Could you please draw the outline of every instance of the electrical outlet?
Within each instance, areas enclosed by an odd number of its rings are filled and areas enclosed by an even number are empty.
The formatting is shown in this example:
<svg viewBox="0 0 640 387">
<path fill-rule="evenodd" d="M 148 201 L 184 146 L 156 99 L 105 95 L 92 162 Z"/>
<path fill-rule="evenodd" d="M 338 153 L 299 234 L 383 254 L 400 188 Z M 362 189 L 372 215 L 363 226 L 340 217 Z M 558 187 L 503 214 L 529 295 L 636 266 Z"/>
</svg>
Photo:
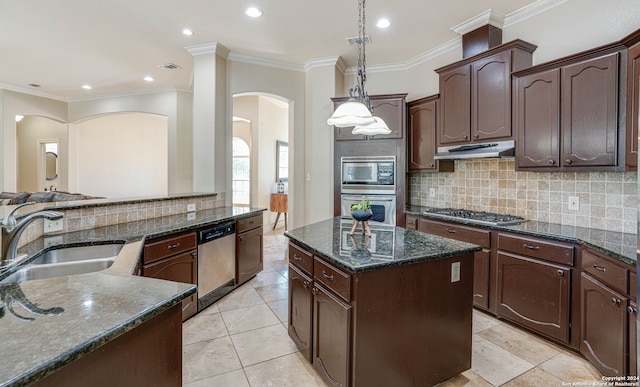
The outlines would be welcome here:
<svg viewBox="0 0 640 387">
<path fill-rule="evenodd" d="M 451 272 L 451 283 L 460 281 L 460 262 L 454 262 L 452 263 Z"/>
<path fill-rule="evenodd" d="M 311 181 L 311 175 L 308 171 L 306 174 L 306 181 Z"/>
<path fill-rule="evenodd" d="M 433 198 L 434 197 L 436 196 L 436 190 L 433 186 L 432 188 L 429 188 L 429 197 Z"/>
<path fill-rule="evenodd" d="M 569 196 L 568 199 L 568 209 L 578 211 L 579 209 L 579 197 L 575 196 Z"/>
<path fill-rule="evenodd" d="M 187 212 L 195 212 L 196 210 L 196 204 L 187 204 Z"/>
<path fill-rule="evenodd" d="M 45 219 L 44 222 L 44 231 L 43 231 L 45 234 L 55 232 L 62 231 L 63 227 L 63 220 L 61 219 L 57 220 L 53 220 Z"/>
<path fill-rule="evenodd" d="M 187 214 L 187 220 L 195 220 L 196 218 L 196 214 L 192 212 Z"/>
</svg>

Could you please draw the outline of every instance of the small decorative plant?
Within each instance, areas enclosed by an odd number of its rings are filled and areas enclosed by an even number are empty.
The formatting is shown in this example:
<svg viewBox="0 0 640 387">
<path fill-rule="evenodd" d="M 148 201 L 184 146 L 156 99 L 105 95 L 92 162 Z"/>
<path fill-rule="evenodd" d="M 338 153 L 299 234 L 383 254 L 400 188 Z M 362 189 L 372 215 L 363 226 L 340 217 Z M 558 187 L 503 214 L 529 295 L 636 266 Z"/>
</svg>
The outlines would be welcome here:
<svg viewBox="0 0 640 387">
<path fill-rule="evenodd" d="M 351 209 L 352 211 L 357 210 L 366 210 L 370 209 L 370 200 L 363 196 L 363 197 L 360 203 L 352 205 Z"/>
</svg>

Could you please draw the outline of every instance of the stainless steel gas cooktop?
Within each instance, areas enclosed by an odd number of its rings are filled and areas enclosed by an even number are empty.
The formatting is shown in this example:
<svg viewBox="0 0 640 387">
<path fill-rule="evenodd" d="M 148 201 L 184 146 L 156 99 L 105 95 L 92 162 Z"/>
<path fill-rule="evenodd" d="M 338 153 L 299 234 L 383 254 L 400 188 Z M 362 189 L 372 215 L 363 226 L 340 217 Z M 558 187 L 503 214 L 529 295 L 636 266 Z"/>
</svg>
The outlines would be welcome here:
<svg viewBox="0 0 640 387">
<path fill-rule="evenodd" d="M 494 225 L 512 225 L 521 223 L 526 221 L 524 218 L 512 215 L 505 215 L 487 212 L 448 208 L 433 208 L 423 212 L 426 214 L 445 219 L 464 219 L 477 224 Z"/>
</svg>

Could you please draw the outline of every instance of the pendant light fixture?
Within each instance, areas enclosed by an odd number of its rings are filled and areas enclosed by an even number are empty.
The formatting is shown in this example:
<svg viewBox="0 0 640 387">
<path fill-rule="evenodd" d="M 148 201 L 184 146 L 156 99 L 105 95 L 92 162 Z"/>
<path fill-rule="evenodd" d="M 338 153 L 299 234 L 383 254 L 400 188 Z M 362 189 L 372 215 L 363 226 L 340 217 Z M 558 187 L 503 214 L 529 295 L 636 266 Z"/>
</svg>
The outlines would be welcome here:
<svg viewBox="0 0 640 387">
<path fill-rule="evenodd" d="M 379 117 L 373 115 L 373 111 L 368 94 L 365 90 L 366 74 L 366 52 L 365 47 L 366 43 L 365 24 L 365 0 L 359 0 L 358 36 L 356 40 L 358 48 L 357 84 L 353 87 L 349 89 L 349 100 L 338 106 L 331 117 L 327 120 L 327 124 L 339 127 L 349 127 L 354 126 L 352 134 L 366 135 L 387 134 L 391 132 L 384 121 Z"/>
</svg>

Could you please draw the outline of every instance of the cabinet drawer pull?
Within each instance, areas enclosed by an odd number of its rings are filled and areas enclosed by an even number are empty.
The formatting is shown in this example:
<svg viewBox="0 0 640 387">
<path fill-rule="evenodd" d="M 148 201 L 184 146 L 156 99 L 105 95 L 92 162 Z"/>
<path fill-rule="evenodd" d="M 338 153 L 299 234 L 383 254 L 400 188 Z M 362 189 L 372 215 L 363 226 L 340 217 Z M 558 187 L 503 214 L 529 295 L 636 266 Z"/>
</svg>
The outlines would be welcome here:
<svg viewBox="0 0 640 387">
<path fill-rule="evenodd" d="M 597 264 L 593 264 L 594 269 L 595 269 L 602 272 L 606 272 L 606 268 L 604 267 L 598 266 Z"/>
<path fill-rule="evenodd" d="M 616 299 L 617 298 L 612 298 L 612 303 L 618 305 L 616 304 L 620 304 L 620 300 Z"/>
<path fill-rule="evenodd" d="M 304 288 L 308 288 L 309 284 L 309 282 L 305 280 L 304 279 L 303 284 Z"/>
<path fill-rule="evenodd" d="M 637 312 L 637 308 L 635 308 L 630 306 L 629 305 L 627 309 L 628 313 L 632 314 L 636 314 Z"/>
<path fill-rule="evenodd" d="M 557 270 L 557 275 L 559 276 L 563 276 L 564 272 L 563 270 Z"/>
<path fill-rule="evenodd" d="M 323 277 L 324 277 L 329 280 L 333 280 L 333 275 L 327 274 L 324 270 L 322 273 Z"/>
<path fill-rule="evenodd" d="M 293 257 L 295 261 L 302 261 L 302 258 L 297 256 L 294 252 L 294 254 Z"/>
<path fill-rule="evenodd" d="M 524 243 L 523 246 L 528 249 L 535 250 L 539 250 L 540 247 L 538 246 L 532 245 L 526 244 L 528 243 Z"/>
<path fill-rule="evenodd" d="M 179 241 L 178 243 L 172 244 L 174 245 L 170 245 L 166 248 L 170 249 L 174 249 L 179 247 L 180 245 Z"/>
<path fill-rule="evenodd" d="M 454 229 L 446 229 L 445 227 L 445 231 L 449 232 L 450 233 L 456 233 L 456 230 Z"/>
</svg>

